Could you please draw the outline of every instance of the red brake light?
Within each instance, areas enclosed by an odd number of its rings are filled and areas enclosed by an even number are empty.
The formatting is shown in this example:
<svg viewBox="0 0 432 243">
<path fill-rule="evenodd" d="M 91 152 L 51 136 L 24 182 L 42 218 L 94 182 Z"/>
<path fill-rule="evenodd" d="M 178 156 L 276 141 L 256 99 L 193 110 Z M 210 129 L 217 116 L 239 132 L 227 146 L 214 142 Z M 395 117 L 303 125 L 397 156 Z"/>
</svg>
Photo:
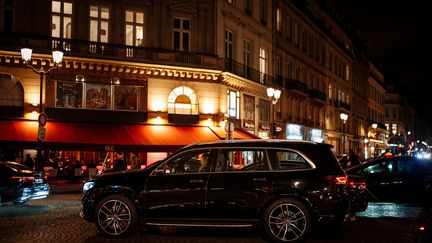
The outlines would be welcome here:
<svg viewBox="0 0 432 243">
<path fill-rule="evenodd" d="M 350 181 L 346 184 L 349 185 L 351 187 L 360 189 L 361 190 L 365 190 L 366 188 L 366 183 L 364 182 L 358 182 Z"/>
<path fill-rule="evenodd" d="M 348 182 L 347 181 L 348 177 L 346 176 L 327 176 L 326 179 L 331 181 L 335 183 L 335 184 L 344 185 Z"/>
<path fill-rule="evenodd" d="M 423 226 L 419 226 L 419 230 L 422 231 L 426 230 L 425 229 L 425 227 Z"/>
<path fill-rule="evenodd" d="M 34 182 L 35 178 L 32 176 L 12 176 L 12 180 L 14 180 L 20 182 L 27 183 L 25 182 L 30 182 L 30 183 Z"/>
</svg>

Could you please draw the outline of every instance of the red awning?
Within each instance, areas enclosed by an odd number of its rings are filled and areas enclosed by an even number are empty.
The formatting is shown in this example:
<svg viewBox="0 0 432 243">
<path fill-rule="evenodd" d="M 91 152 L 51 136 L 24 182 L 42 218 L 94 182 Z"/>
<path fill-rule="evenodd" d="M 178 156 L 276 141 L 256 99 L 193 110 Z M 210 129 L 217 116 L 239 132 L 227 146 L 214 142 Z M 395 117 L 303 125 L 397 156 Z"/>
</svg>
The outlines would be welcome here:
<svg viewBox="0 0 432 243">
<path fill-rule="evenodd" d="M 97 144 L 102 145 L 122 145 L 129 146 L 133 145 L 144 146 L 148 145 L 153 146 L 161 146 L 180 147 L 188 144 L 206 141 L 221 140 L 210 128 L 201 126 L 181 126 L 159 125 L 139 125 L 109 124 L 54 122 L 48 122 L 46 126 L 46 138 L 44 142 L 50 144 L 70 144 L 93 145 Z M 3 142 L 11 141 L 16 142 L 36 142 L 37 138 L 38 124 L 36 121 L 0 121 L 0 141 Z"/>
</svg>

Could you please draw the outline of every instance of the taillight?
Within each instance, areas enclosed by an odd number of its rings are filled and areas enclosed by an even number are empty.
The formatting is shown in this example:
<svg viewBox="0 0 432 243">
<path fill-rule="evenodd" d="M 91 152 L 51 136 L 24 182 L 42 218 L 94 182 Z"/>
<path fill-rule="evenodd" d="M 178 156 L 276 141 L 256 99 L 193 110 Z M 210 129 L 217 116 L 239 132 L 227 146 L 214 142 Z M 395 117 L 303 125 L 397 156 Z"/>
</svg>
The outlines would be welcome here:
<svg viewBox="0 0 432 243">
<path fill-rule="evenodd" d="M 327 176 L 326 179 L 329 180 L 334 183 L 340 185 L 345 185 L 347 183 L 348 177 L 346 176 Z"/>
<path fill-rule="evenodd" d="M 419 226 L 419 231 L 425 231 L 425 227 L 423 226 Z"/>
<path fill-rule="evenodd" d="M 33 183 L 35 179 L 34 176 L 12 176 L 12 180 L 23 183 Z"/>
<path fill-rule="evenodd" d="M 359 182 L 349 181 L 347 184 L 348 186 L 362 190 L 365 190 L 366 188 L 366 183 L 364 182 Z"/>
</svg>

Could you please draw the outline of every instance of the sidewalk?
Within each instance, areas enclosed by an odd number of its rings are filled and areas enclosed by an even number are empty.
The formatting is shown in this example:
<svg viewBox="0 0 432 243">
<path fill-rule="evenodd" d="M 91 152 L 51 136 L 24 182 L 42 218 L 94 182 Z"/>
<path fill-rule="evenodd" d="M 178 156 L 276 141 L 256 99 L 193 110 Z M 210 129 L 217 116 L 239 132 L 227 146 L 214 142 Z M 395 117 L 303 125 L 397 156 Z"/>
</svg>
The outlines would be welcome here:
<svg viewBox="0 0 432 243">
<path fill-rule="evenodd" d="M 81 193 L 83 180 L 71 181 L 60 179 L 57 180 L 51 180 L 49 181 L 50 189 L 50 194 L 57 194 L 76 193 Z"/>
</svg>

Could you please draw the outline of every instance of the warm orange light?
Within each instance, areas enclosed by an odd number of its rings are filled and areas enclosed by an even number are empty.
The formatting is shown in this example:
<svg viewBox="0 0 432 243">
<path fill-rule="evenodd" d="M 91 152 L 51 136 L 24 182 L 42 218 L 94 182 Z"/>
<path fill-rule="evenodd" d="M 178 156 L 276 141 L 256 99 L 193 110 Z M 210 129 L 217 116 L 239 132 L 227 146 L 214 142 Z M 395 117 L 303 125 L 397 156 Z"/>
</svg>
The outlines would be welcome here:
<svg viewBox="0 0 432 243">
<path fill-rule="evenodd" d="M 167 123 L 167 121 L 160 116 L 158 116 L 152 119 L 149 119 L 149 123 L 152 124 L 158 124 L 158 125 Z"/>
</svg>

